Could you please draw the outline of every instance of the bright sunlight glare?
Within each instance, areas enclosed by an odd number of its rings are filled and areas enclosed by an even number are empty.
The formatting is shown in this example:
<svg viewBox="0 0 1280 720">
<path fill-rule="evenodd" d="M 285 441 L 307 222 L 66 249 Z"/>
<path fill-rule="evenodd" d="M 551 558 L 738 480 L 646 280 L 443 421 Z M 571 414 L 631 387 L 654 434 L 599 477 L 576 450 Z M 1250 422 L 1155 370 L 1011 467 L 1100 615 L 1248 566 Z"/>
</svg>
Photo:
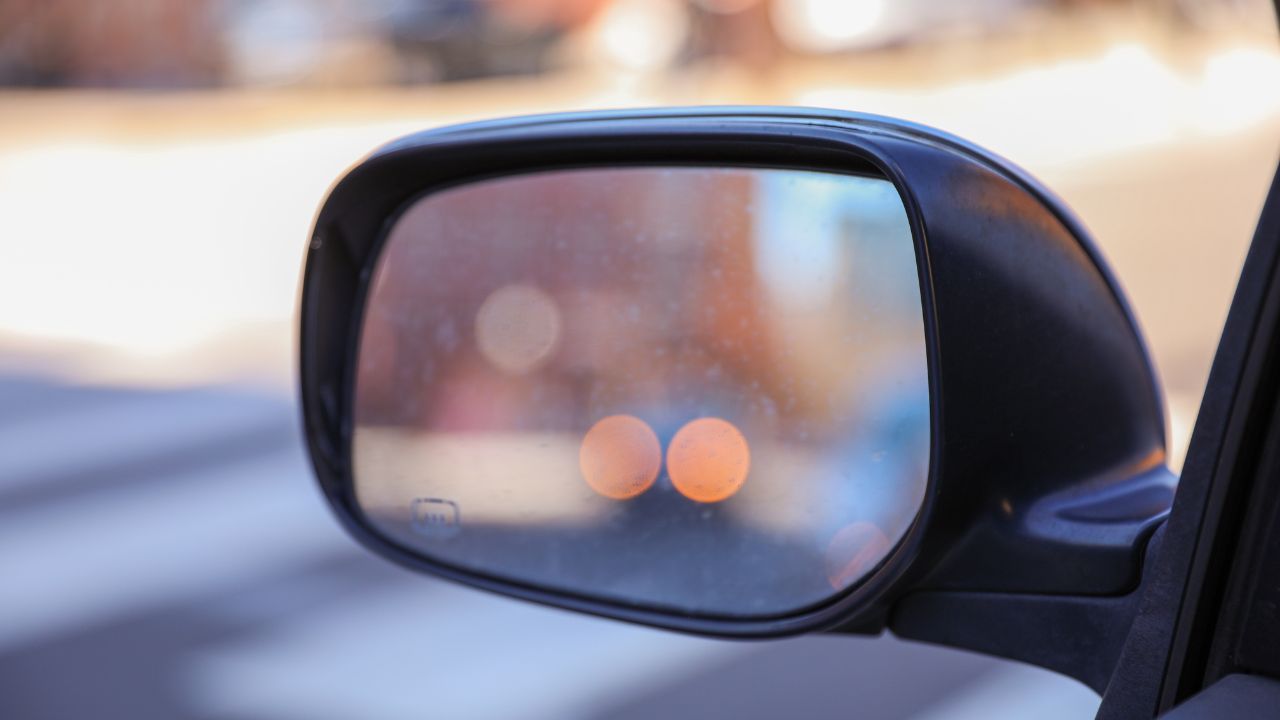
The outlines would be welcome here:
<svg viewBox="0 0 1280 720">
<path fill-rule="evenodd" d="M 307 122 L 245 122 L 235 117 L 259 117 L 263 96 L 229 94 L 217 101 L 228 122 L 193 121 L 179 114 L 191 97 L 123 97 L 113 125 L 74 122 L 75 93 L 0 129 L 0 309 L 0 348 L 34 342 L 83 345 L 155 368 L 197 351 L 210 368 L 243 349 L 217 348 L 246 327 L 269 327 L 285 341 L 291 337 L 300 266 L 312 217 L 330 182 L 359 157 L 398 135 L 467 117 L 507 114 L 511 105 L 528 110 L 679 103 L 680 88 L 595 77 L 568 82 L 563 78 L 466 90 L 456 95 L 422 93 L 413 103 L 375 95 L 359 113 L 312 112 Z M 759 100 L 883 113 L 931 124 L 989 147 L 1052 181 L 1101 158 L 1169 146 L 1207 145 L 1215 137 L 1275 122 L 1280 114 L 1280 56 L 1272 45 L 1227 44 L 1172 63 L 1152 45 L 1122 41 L 1082 55 L 1009 65 L 1015 69 L 893 89 L 886 85 L 800 78 L 772 88 Z M 152 135 L 168 111 L 199 127 L 199 132 L 169 131 Z M 303 94 L 288 99 L 300 107 L 330 107 Z"/>
</svg>

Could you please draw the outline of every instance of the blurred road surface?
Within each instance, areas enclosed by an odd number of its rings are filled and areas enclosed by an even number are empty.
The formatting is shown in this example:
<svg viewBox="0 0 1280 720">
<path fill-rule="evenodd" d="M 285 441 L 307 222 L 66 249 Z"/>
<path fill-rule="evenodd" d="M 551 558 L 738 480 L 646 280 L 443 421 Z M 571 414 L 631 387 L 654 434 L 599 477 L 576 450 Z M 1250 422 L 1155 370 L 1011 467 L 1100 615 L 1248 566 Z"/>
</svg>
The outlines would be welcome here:
<svg viewBox="0 0 1280 720">
<path fill-rule="evenodd" d="M 0 378 L 0 453 L 7 469 L 0 481 L 0 587 L 0 716 L 18 718 L 485 718 L 774 718 L 792 716 L 843 718 L 1085 717 L 1097 701 L 1090 690 L 1049 673 L 953 651 L 879 638 L 816 638 L 770 643 L 733 643 L 685 637 L 537 608 L 416 576 L 364 553 L 333 523 L 311 483 L 290 398 L 226 386 L 162 391 L 63 385 L 29 376 Z"/>
</svg>

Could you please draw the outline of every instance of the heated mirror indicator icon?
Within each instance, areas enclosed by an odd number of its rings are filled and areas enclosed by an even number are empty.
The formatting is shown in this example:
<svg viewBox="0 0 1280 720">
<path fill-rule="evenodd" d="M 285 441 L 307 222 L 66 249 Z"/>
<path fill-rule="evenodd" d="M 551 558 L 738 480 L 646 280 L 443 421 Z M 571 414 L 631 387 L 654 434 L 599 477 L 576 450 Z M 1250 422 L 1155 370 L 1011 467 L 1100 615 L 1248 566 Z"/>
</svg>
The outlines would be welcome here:
<svg viewBox="0 0 1280 720">
<path fill-rule="evenodd" d="M 461 531 L 459 507 L 454 501 L 436 498 L 419 498 L 412 501 L 410 511 L 412 528 L 417 534 L 436 539 L 452 538 Z"/>
</svg>

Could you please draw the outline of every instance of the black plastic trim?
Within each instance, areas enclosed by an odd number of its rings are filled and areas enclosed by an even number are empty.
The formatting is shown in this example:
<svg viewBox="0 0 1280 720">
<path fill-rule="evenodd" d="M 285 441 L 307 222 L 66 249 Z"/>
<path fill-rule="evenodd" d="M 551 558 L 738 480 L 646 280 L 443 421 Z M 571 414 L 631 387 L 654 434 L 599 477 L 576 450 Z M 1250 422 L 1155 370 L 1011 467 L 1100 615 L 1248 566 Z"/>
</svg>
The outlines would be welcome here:
<svg viewBox="0 0 1280 720">
<path fill-rule="evenodd" d="M 1247 718 L 1251 720 L 1272 720 L 1280 718 L 1280 683 L 1274 679 L 1243 674 L 1233 674 L 1222 678 L 1197 695 L 1163 716 L 1169 720 L 1222 720 L 1226 718 Z"/>
</svg>

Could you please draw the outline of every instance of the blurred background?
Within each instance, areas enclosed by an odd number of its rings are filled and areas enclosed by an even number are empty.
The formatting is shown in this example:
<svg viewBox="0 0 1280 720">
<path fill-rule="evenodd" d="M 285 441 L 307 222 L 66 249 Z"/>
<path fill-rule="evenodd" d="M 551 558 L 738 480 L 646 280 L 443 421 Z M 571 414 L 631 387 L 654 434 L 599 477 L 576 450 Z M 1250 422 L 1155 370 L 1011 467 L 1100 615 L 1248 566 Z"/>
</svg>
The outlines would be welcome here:
<svg viewBox="0 0 1280 720">
<path fill-rule="evenodd" d="M 951 0 L 90 0 L 0 0 L 0 548 L 0 714 L 6 717 L 251 718 L 772 718 L 781 716 L 887 718 L 1088 718 L 1098 698 L 1075 682 L 1025 666 L 884 638 L 812 638 L 766 643 L 707 641 L 588 619 L 507 601 L 411 575 L 363 553 L 337 528 L 315 492 L 298 436 L 293 383 L 293 312 L 309 222 L 329 183 L 363 154 L 400 134 L 456 121 L 539 111 L 669 104 L 761 103 L 823 106 L 900 116 L 965 136 L 1023 165 L 1066 199 L 1092 229 L 1135 306 L 1167 389 L 1173 465 L 1179 466 L 1222 322 L 1280 147 L 1280 54 L 1272 5 L 1266 0 Z"/>
</svg>

